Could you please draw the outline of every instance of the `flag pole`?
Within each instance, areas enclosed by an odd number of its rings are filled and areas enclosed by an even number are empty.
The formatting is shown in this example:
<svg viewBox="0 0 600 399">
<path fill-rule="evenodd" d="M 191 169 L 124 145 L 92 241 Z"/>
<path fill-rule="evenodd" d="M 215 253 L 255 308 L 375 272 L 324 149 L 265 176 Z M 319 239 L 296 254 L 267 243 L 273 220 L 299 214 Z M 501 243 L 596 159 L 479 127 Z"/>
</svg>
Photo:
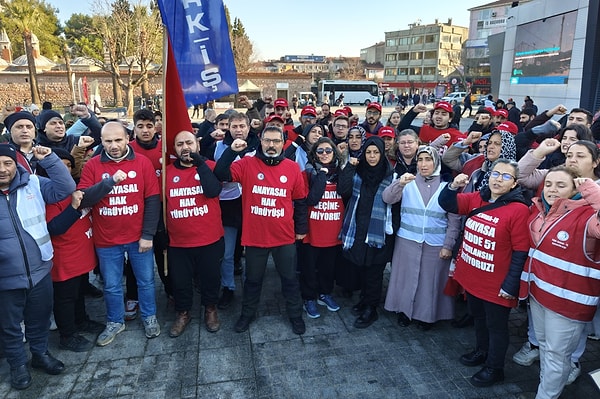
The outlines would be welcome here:
<svg viewBox="0 0 600 399">
<path fill-rule="evenodd" d="M 163 126 L 161 141 L 161 169 L 162 191 L 161 195 L 163 222 L 165 226 L 165 234 L 168 234 L 167 226 L 166 177 L 166 168 L 169 158 L 166 147 L 167 145 L 166 134 L 168 127 L 168 117 L 166 111 L 165 97 L 166 81 L 166 77 L 168 50 L 168 35 L 167 28 L 163 23 L 163 52 L 162 63 L 163 67 L 162 80 L 162 98 L 163 120 L 162 118 Z M 164 261 L 163 266 L 164 275 L 168 277 L 168 261 L 167 250 L 163 250 L 163 257 Z"/>
</svg>

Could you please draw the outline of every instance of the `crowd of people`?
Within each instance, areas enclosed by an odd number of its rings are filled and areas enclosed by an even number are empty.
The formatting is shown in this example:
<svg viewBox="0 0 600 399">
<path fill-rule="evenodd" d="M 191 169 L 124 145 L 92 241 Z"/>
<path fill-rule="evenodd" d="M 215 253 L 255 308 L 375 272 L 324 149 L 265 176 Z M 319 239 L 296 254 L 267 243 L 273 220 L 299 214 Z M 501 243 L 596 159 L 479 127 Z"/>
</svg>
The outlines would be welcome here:
<svg viewBox="0 0 600 399">
<path fill-rule="evenodd" d="M 400 329 L 413 323 L 423 331 L 434 329 L 441 320 L 456 320 L 456 297 L 466 298 L 469 312 L 458 325 L 475 324 L 474 348 L 457 360 L 465 366 L 483 366 L 469 379 L 474 386 L 487 387 L 504 380 L 504 364 L 509 341 L 508 317 L 520 299 L 529 309 L 529 341 L 512 357 L 517 364 L 530 365 L 539 358 L 541 369 L 537 398 L 555 398 L 582 372 L 579 363 L 593 318 L 599 319 L 600 276 L 598 272 L 599 206 L 600 120 L 582 107 L 568 110 L 560 104 L 539 114 L 529 106 L 520 111 L 512 99 L 479 108 L 468 131 L 461 131 L 454 117 L 461 110 L 447 102 L 415 105 L 405 113 L 395 109 L 382 123 L 382 105 L 371 102 L 360 116 L 349 107 L 303 106 L 296 124 L 286 98 L 251 100 L 242 96 L 238 100 L 247 111 L 219 114 L 208 107 L 203 122 L 175 135 L 171 158 L 165 161 L 162 151 L 162 114 L 143 108 L 135 113 L 130 127 L 117 120 L 101 120 L 83 104 L 73 105 L 68 113 L 77 119 L 67 131 L 65 117 L 50 108 L 35 114 L 25 111 L 4 114 L 4 143 L 0 144 L 0 187 L 4 193 L 1 259 L 6 266 L 0 273 L 0 344 L 11 369 L 11 385 L 25 390 L 32 382 L 29 366 L 57 375 L 66 367 L 48 351 L 48 333 L 53 315 L 60 336 L 59 349 L 80 352 L 111 343 L 139 313 L 148 340 L 162 334 L 156 315 L 155 264 L 166 296 L 176 315 L 167 335 L 178 338 L 190 323 L 194 292 L 199 291 L 205 329 L 214 333 L 221 328 L 218 312 L 227 310 L 236 297 L 241 297 L 241 313 L 233 328 L 238 333 L 247 331 L 257 315 L 267 262 L 271 256 L 279 276 L 291 329 L 296 334 L 306 333 L 305 314 L 310 320 L 340 309 L 335 293 L 359 297 L 352 309 L 355 328 L 367 328 L 377 321 L 380 308 L 396 313 Z M 92 269 L 102 277 L 106 322 L 95 321 L 86 313 L 85 300 Z M 384 293 L 384 269 L 391 266 L 390 283 Z M 242 275 L 241 295 L 235 283 L 235 275 Z M 422 125 L 412 124 L 419 114 L 426 114 Z M 32 358 L 29 364 L 23 337 L 27 340 Z M 96 334 L 94 343 L 82 333 Z"/>
</svg>

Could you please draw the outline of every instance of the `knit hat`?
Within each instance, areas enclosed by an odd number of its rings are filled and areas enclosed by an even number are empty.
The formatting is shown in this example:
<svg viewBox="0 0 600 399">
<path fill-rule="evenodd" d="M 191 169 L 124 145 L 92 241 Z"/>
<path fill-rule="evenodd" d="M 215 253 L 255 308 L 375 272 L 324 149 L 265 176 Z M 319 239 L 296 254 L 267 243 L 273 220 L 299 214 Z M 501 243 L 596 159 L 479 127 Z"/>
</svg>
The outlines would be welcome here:
<svg viewBox="0 0 600 399">
<path fill-rule="evenodd" d="M 17 156 L 15 148 L 10 144 L 0 144 L 0 156 L 5 156 L 10 157 L 13 161 L 17 162 Z"/>
<path fill-rule="evenodd" d="M 30 121 L 35 125 L 36 121 L 34 116 L 30 113 L 25 111 L 20 111 L 22 112 L 16 112 L 7 116 L 4 121 L 5 126 L 9 132 L 14 124 L 15 123 L 19 120 L 25 119 Z"/>
<path fill-rule="evenodd" d="M 53 118 L 57 117 L 63 120 L 62 116 L 57 112 L 52 110 L 48 110 L 46 111 L 45 111 L 39 115 L 40 122 L 39 126 L 41 131 L 45 131 L 45 127 L 49 120 Z"/>
</svg>

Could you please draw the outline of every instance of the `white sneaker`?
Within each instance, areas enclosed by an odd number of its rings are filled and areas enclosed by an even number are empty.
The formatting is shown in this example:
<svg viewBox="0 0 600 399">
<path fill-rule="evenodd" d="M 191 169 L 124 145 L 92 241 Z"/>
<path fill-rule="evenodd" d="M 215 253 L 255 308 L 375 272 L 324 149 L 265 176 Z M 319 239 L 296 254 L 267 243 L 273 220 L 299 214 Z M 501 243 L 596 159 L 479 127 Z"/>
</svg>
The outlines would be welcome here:
<svg viewBox="0 0 600 399">
<path fill-rule="evenodd" d="M 600 336 L 595 334 L 591 334 L 587 336 L 588 339 L 596 341 L 600 340 Z"/>
<path fill-rule="evenodd" d="M 514 354 L 512 358 L 514 362 L 520 365 L 525 366 L 529 366 L 533 364 L 537 359 L 538 361 L 540 356 L 538 348 L 532 348 L 530 342 L 526 342 L 519 351 Z"/>
<path fill-rule="evenodd" d="M 160 334 L 160 325 L 159 325 L 155 315 L 145 318 L 143 321 L 144 326 L 145 330 L 145 334 L 148 339 L 154 338 L 159 336 Z"/>
<path fill-rule="evenodd" d="M 571 362 L 571 369 L 568 376 L 567 383 L 565 384 L 569 385 L 573 383 L 578 378 L 581 373 L 581 368 L 579 363 Z"/>
<path fill-rule="evenodd" d="M 58 328 L 53 314 L 51 314 L 50 319 L 50 331 L 56 331 Z"/>
</svg>

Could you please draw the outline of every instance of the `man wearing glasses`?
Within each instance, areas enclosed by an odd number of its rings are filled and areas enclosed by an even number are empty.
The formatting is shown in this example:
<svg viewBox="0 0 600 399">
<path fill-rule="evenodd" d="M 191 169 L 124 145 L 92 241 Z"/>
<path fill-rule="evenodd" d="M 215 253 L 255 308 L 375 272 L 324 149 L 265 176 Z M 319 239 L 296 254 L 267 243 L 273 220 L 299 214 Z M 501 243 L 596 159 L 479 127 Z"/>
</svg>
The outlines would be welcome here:
<svg viewBox="0 0 600 399">
<path fill-rule="evenodd" d="M 269 253 L 273 259 L 281 280 L 282 294 L 286 301 L 286 309 L 294 334 L 302 334 L 306 331 L 302 315 L 302 300 L 295 268 L 296 247 L 294 241 L 303 239 L 307 231 L 307 215 L 294 214 L 294 201 L 305 199 L 307 190 L 299 165 L 283 156 L 284 138 L 283 130 L 275 126 L 267 126 L 262 133 L 260 144 L 254 157 L 243 157 L 236 162 L 232 161 L 246 150 L 248 143 L 241 139 L 234 140 L 229 148 L 224 151 L 215 168 L 215 175 L 222 181 L 238 182 L 242 189 L 242 243 L 246 248 L 246 277 L 243 289 L 242 312 L 234 328 L 237 333 L 247 331 L 257 312 Z"/>
<path fill-rule="evenodd" d="M 383 125 L 380 121 L 382 109 L 380 103 L 373 102 L 368 105 L 366 111 L 366 118 L 364 122 L 359 125 L 364 128 L 366 132 L 366 136 L 368 137 L 373 135 L 377 135 L 379 130 Z"/>
<path fill-rule="evenodd" d="M 306 126 L 311 124 L 315 124 L 317 120 L 317 113 L 315 107 L 309 105 L 302 108 L 300 120 L 300 125 L 296 126 L 293 130 L 293 134 L 289 133 L 287 139 L 299 145 L 303 144 L 303 140 L 299 142 L 295 140 L 300 136 L 301 136 Z"/>
</svg>

